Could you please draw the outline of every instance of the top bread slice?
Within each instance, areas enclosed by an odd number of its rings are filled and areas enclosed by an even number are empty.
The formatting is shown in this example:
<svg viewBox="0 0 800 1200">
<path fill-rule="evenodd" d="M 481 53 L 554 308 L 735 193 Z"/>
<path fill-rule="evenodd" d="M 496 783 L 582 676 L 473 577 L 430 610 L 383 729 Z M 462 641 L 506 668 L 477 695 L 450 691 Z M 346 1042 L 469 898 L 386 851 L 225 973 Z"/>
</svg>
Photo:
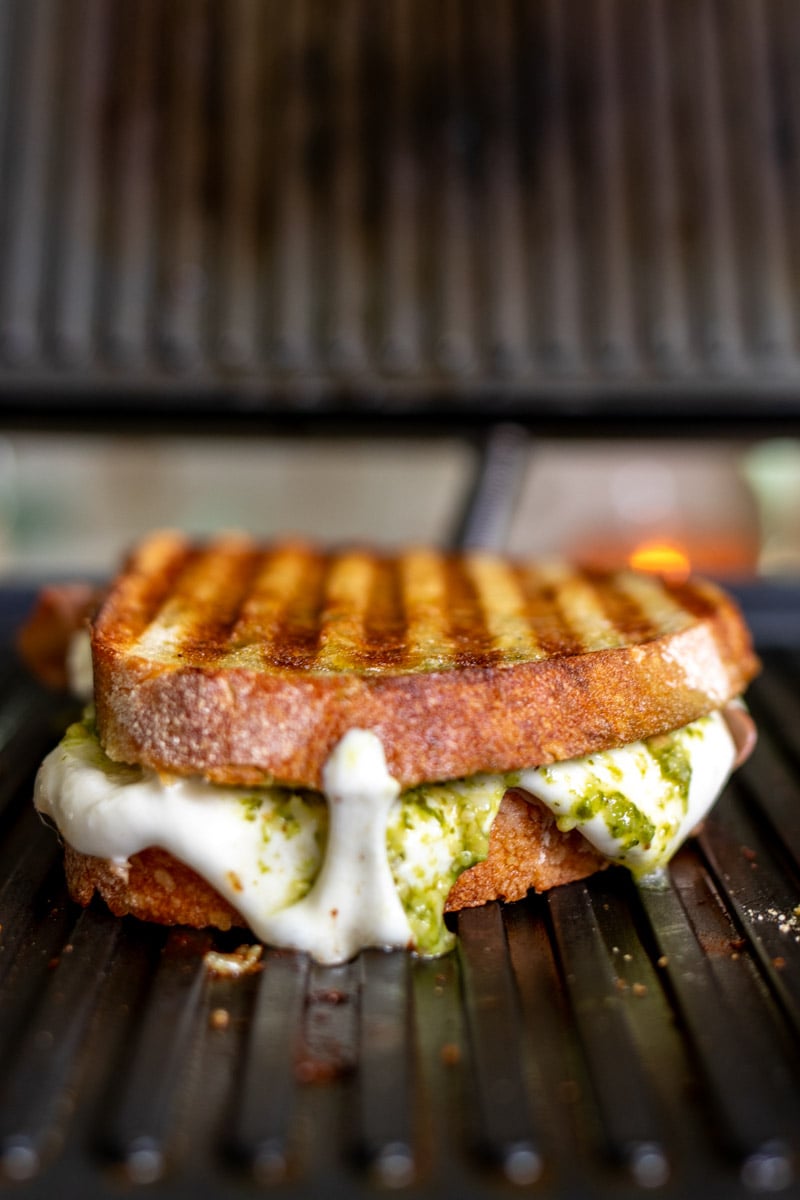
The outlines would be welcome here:
<svg viewBox="0 0 800 1200">
<path fill-rule="evenodd" d="M 179 534 L 163 531 L 139 544 L 112 585 L 91 626 L 97 724 L 104 750 L 114 759 L 149 766 L 164 774 L 202 774 L 217 782 L 249 785 L 276 781 L 317 788 L 333 745 L 351 728 L 370 728 L 383 742 L 389 770 L 402 786 L 563 760 L 680 727 L 738 696 L 759 668 L 747 629 L 733 600 L 706 581 L 672 582 L 629 571 L 596 573 L 559 564 L 514 561 L 485 553 L 449 554 L 428 548 L 385 553 L 359 546 L 332 550 L 298 541 L 265 545 L 236 534 L 195 545 Z"/>
</svg>

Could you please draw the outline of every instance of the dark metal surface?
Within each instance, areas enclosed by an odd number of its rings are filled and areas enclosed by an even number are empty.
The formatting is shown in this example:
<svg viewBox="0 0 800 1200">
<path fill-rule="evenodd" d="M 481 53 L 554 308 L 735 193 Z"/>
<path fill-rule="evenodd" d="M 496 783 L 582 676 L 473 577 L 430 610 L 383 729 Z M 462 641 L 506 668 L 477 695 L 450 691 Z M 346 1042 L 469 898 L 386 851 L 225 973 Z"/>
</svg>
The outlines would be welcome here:
<svg viewBox="0 0 800 1200">
<path fill-rule="evenodd" d="M 759 1195 L 797 1196 L 800 1111 L 800 755 L 797 723 L 800 688 L 800 645 L 765 648 L 766 672 L 751 691 L 762 738 L 754 759 L 736 776 L 700 838 L 677 855 L 666 890 L 638 892 L 624 873 L 615 871 L 504 909 L 496 906 L 460 915 L 458 952 L 430 963 L 371 951 L 341 968 L 311 967 L 302 956 L 267 952 L 262 972 L 237 980 L 212 978 L 201 960 L 209 943 L 232 949 L 236 936 L 164 930 L 110 917 L 100 906 L 80 911 L 65 897 L 56 838 L 31 812 L 32 771 L 66 719 L 64 705 L 39 692 L 6 650 L 0 664 L 0 829 L 0 1164 L 13 1194 L 31 1200 L 55 1195 L 91 1200 L 139 1193 L 171 1200 L 184 1196 L 373 1196 L 395 1189 L 411 1197 L 498 1197 L 519 1191 L 559 1200 L 644 1195 L 740 1200 Z M 5 592 L 4 624 L 23 607 L 24 594 Z"/>
<path fill-rule="evenodd" d="M 93 413 L 100 419 L 193 415 L 434 413 L 605 420 L 627 414 L 748 415 L 755 394 L 760 415 L 798 415 L 798 306 L 800 162 L 800 15 L 794 0 L 546 0 L 538 4 L 444 0 L 293 0 L 0 0 L 0 416 Z"/>
</svg>

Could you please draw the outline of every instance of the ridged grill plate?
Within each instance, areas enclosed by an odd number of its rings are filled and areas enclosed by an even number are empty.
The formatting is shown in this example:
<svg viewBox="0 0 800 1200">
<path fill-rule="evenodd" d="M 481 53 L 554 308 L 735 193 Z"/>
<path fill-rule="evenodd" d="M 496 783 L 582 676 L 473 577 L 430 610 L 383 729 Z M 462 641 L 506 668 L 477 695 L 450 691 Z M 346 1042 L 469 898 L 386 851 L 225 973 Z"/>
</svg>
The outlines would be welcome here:
<svg viewBox="0 0 800 1200">
<path fill-rule="evenodd" d="M 611 1199 L 621 1194 L 744 1200 L 759 1195 L 796 1195 L 800 1120 L 800 867 L 796 817 L 800 795 L 797 735 L 800 649 L 766 641 L 764 673 L 749 693 L 762 736 L 755 757 L 737 775 L 700 836 L 677 855 L 665 890 L 638 892 L 624 872 L 612 871 L 505 908 L 495 905 L 459 915 L 459 950 L 433 962 L 371 951 L 340 967 L 317 967 L 298 955 L 267 951 L 260 971 L 239 979 L 214 978 L 203 965 L 207 948 L 234 949 L 241 936 L 152 927 L 112 917 L 99 905 L 81 911 L 66 898 L 57 841 L 31 810 L 31 774 L 69 715 L 64 705 L 41 693 L 6 649 L 0 664 L 0 924 L 0 1166 L 24 1200 L 57 1195 L 93 1200 L 138 1190 L 158 1198 L 261 1195 L 365 1197 L 396 1189 L 411 1197 L 443 1196 L 485 1200 L 517 1188 L 548 1196 Z M 31 596 L 3 590 L 5 643 Z"/>
<path fill-rule="evenodd" d="M 440 0 L 341 0 L 174 0 L 1 0 L 0 7 L 0 398 L 7 412 L 109 411 L 177 415 L 185 402 L 217 414 L 430 412 L 579 418 L 654 412 L 744 416 L 754 387 L 762 413 L 797 413 L 800 156 L 800 19 L 794 0 L 499 0 L 491 5 Z"/>
</svg>

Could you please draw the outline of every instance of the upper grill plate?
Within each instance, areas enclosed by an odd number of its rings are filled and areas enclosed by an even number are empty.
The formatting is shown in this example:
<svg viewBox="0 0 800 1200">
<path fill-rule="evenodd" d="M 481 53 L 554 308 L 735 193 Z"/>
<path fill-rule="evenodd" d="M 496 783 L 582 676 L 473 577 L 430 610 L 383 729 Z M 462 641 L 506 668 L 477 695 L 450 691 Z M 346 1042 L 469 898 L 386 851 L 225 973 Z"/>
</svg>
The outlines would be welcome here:
<svg viewBox="0 0 800 1200">
<path fill-rule="evenodd" d="M 551 0 L 537 5 L 416 0 L 322 2 L 266 0 L 1 0 L 0 7 L 0 398 L 6 411 L 106 412 L 113 393 L 116 412 L 180 412 L 181 397 L 217 413 L 437 411 L 604 417 L 642 411 L 642 400 L 658 394 L 661 410 L 709 416 L 745 413 L 754 386 L 762 413 L 797 412 L 800 143 L 800 21 L 794 0 Z"/>
</svg>

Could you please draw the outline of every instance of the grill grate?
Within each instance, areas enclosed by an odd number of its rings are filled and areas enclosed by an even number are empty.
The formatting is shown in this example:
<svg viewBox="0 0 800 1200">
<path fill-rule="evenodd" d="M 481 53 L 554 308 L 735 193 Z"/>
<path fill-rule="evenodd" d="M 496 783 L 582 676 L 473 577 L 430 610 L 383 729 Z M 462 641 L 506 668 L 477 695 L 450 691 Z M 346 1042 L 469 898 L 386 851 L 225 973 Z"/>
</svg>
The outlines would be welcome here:
<svg viewBox="0 0 800 1200">
<path fill-rule="evenodd" d="M 800 198 L 800 94 L 795 67 L 800 51 L 800 21 L 794 0 L 552 0 L 537 5 L 423 0 L 366 1 L 276 0 L 0 0 L 0 401 L 6 413 L 85 410 L 163 414 L 191 398 L 194 413 L 381 412 L 463 411 L 543 417 L 643 413 L 656 395 L 668 412 L 746 416 L 754 387 L 763 415 L 797 413 L 800 228 L 793 218 Z"/>
<path fill-rule="evenodd" d="M 56 841 L 30 810 L 32 770 L 66 718 L 62 706 L 37 690 L 7 652 L 0 664 L 0 755 L 3 765 L 0 859 L 0 1161 L 20 1196 L 108 1197 L 141 1184 L 154 1197 L 253 1195 L 274 1187 L 282 1195 L 366 1196 L 400 1188 L 409 1196 L 488 1197 L 535 1183 L 534 1194 L 599 1198 L 650 1193 L 677 1198 L 797 1194 L 800 1106 L 800 866 L 797 841 L 798 763 L 796 723 L 800 649 L 765 646 L 765 675 L 752 687 L 752 705 L 763 734 L 754 759 L 739 772 L 699 840 L 678 854 L 667 890 L 640 893 L 616 870 L 504 909 L 495 905 L 460 915 L 458 953 L 430 963 L 372 951 L 339 968 L 310 967 L 303 957 L 268 951 L 262 973 L 235 981 L 206 976 L 201 957 L 210 943 L 230 949 L 236 938 L 115 921 L 99 906 L 80 912 L 65 897 Z M 24 596 L 3 591 L 3 623 L 10 628 Z"/>
</svg>

